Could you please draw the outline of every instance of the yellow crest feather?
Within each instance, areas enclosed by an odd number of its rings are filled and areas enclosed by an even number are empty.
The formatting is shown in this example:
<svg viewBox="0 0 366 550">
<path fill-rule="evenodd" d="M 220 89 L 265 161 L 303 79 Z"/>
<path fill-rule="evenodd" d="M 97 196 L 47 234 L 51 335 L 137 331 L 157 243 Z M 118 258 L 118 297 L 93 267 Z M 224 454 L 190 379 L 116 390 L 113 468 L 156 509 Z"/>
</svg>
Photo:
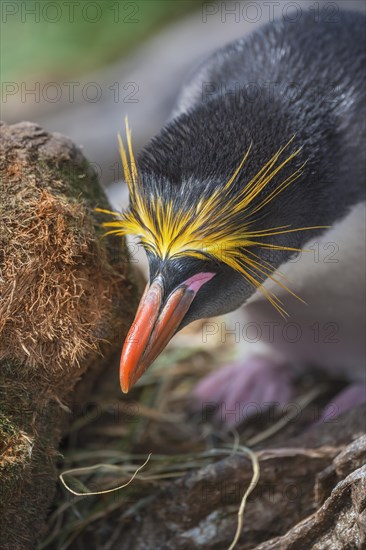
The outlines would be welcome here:
<svg viewBox="0 0 366 550">
<path fill-rule="evenodd" d="M 105 228 L 112 228 L 104 235 L 121 235 L 132 234 L 138 236 L 144 246 L 163 259 L 182 256 L 189 256 L 206 260 L 208 256 L 226 264 L 243 275 L 253 287 L 260 290 L 282 316 L 287 316 L 279 298 L 271 291 L 262 286 L 263 281 L 268 278 L 298 298 L 283 282 L 273 277 L 273 267 L 253 252 L 250 247 L 256 246 L 264 248 L 300 252 L 300 249 L 263 242 L 261 238 L 282 234 L 319 228 L 311 227 L 292 228 L 283 226 L 260 230 L 252 229 L 253 220 L 240 227 L 230 226 L 230 221 L 235 214 L 247 210 L 251 216 L 258 213 L 280 193 L 301 176 L 305 163 L 292 174 L 286 178 L 253 207 L 253 202 L 273 179 L 301 150 L 301 147 L 282 160 L 282 154 L 293 141 L 294 136 L 281 148 L 272 157 L 239 193 L 232 193 L 232 188 L 237 176 L 248 158 L 252 145 L 250 145 L 241 162 L 225 185 L 216 190 L 208 197 L 201 197 L 198 201 L 179 211 L 174 210 L 172 200 L 166 200 L 162 197 L 155 197 L 153 213 L 150 208 L 141 184 L 133 152 L 131 133 L 126 116 L 125 120 L 128 156 L 120 134 L 118 138 L 125 180 L 129 188 L 131 208 L 121 213 L 99 209 L 95 210 L 116 217 L 115 221 L 102 223 Z M 212 213 L 220 211 L 220 220 L 212 219 Z"/>
</svg>

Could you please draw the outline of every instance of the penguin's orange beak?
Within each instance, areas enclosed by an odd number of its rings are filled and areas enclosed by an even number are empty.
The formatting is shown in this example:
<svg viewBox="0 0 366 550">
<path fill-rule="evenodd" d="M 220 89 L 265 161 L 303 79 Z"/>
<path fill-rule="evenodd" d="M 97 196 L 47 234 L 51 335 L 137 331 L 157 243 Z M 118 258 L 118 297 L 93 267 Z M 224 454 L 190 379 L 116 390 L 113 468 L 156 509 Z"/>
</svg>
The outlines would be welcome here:
<svg viewBox="0 0 366 550">
<path fill-rule="evenodd" d="M 161 276 L 157 276 L 151 284 L 147 286 L 141 300 L 133 323 L 128 334 L 123 347 L 120 364 L 120 382 L 122 391 L 126 394 L 163 350 L 176 332 L 201 286 L 213 278 L 216 273 L 202 272 L 191 277 L 175 288 L 163 303 L 164 288 Z"/>
</svg>

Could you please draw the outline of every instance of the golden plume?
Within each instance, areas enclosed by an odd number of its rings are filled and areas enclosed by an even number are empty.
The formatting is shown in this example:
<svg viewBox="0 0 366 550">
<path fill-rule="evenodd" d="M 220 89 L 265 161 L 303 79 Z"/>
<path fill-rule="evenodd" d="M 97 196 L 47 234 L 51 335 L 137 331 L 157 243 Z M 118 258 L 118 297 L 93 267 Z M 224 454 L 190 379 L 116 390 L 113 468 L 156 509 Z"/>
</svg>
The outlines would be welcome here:
<svg viewBox="0 0 366 550">
<path fill-rule="evenodd" d="M 209 196 L 203 196 L 196 202 L 191 201 L 182 208 L 174 208 L 174 199 L 166 199 L 162 196 L 154 197 L 153 206 L 147 197 L 139 177 L 132 146 L 131 133 L 126 116 L 125 120 L 128 155 L 120 135 L 118 137 L 124 175 L 130 193 L 130 208 L 121 213 L 96 208 L 96 211 L 115 216 L 115 221 L 102 223 L 103 227 L 110 228 L 106 235 L 122 235 L 131 234 L 139 237 L 142 245 L 162 259 L 185 256 L 195 257 L 201 259 L 211 258 L 224 263 L 243 275 L 253 287 L 260 290 L 283 317 L 287 315 L 279 298 L 271 291 L 261 286 L 265 279 L 270 279 L 300 300 L 284 283 L 285 278 L 280 274 L 281 281 L 273 277 L 274 267 L 249 249 L 254 246 L 262 248 L 300 252 L 305 250 L 261 241 L 262 238 L 294 232 L 327 227 L 327 226 L 292 228 L 288 225 L 261 230 L 254 230 L 252 220 L 239 224 L 235 223 L 235 215 L 247 211 L 246 219 L 258 213 L 280 193 L 301 176 L 305 162 L 292 174 L 286 178 L 261 200 L 254 205 L 254 201 L 279 172 L 300 152 L 301 148 L 297 149 L 282 161 L 281 156 L 293 140 L 295 135 L 281 148 L 275 153 L 243 189 L 235 193 L 231 192 L 233 185 L 249 155 L 252 145 L 251 144 L 238 167 L 224 186 L 217 189 Z"/>
</svg>

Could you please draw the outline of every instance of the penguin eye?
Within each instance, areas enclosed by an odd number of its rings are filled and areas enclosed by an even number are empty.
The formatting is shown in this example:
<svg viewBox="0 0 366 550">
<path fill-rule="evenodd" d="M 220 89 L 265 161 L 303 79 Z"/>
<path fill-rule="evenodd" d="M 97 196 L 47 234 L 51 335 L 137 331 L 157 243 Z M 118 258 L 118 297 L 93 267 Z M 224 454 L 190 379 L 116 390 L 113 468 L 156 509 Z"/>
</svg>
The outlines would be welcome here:
<svg viewBox="0 0 366 550">
<path fill-rule="evenodd" d="M 139 240 L 138 245 L 142 247 L 146 253 L 149 253 L 154 254 L 154 249 L 152 245 L 148 243 L 141 240 Z"/>
</svg>

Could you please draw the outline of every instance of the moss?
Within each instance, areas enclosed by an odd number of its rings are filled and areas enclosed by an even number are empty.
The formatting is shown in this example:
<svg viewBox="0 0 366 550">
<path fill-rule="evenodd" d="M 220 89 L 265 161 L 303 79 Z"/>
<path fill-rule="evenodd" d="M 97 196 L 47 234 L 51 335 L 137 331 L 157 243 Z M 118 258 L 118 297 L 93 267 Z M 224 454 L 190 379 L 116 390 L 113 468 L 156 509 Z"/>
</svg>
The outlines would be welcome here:
<svg viewBox="0 0 366 550">
<path fill-rule="evenodd" d="M 46 513 L 54 494 L 57 474 L 56 463 L 59 442 L 71 416 L 68 407 L 72 401 L 72 389 L 86 371 L 101 372 L 110 361 L 126 332 L 136 303 L 135 288 L 129 279 L 128 260 L 123 239 L 117 254 L 112 253 L 110 242 L 100 238 L 99 222 L 94 207 L 99 206 L 109 207 L 104 193 L 87 161 L 71 141 L 59 135 L 49 134 L 37 125 L 26 123 L 11 126 L 1 125 L 0 188 L 0 290 L 2 297 L 0 305 L 0 445 L 1 451 L 0 472 L 2 491 L 0 517 L 3 549 L 32 548 L 44 529 Z"/>
<path fill-rule="evenodd" d="M 11 482 L 20 476 L 23 469 L 30 461 L 31 451 L 33 443 L 32 439 L 28 437 L 26 433 L 18 428 L 11 420 L 0 412 L 0 474 L 4 483 Z"/>
<path fill-rule="evenodd" d="M 0 452 L 3 453 L 8 441 L 12 438 L 17 436 L 18 432 L 12 422 L 4 415 L 0 412 L 0 431 L 2 439 L 0 441 Z"/>
<path fill-rule="evenodd" d="M 112 250 L 112 242 L 101 239 L 100 223 L 94 210 L 96 206 L 109 207 L 105 195 L 88 163 L 72 143 L 63 138 L 46 134 L 34 126 L 38 148 L 23 136 L 20 144 L 25 148 L 8 147 L 6 163 L 3 167 L 4 178 L 0 191 L 2 207 L 0 207 L 4 230 L 0 238 L 3 255 L 0 261 L 5 276 L 0 284 L 3 297 L 0 309 L 2 338 L 0 344 L 0 358 L 20 359 L 24 368 L 62 369 L 66 365 L 77 366 L 88 353 L 98 351 L 102 342 L 113 334 L 106 334 L 105 324 L 112 326 L 112 316 L 120 317 L 121 313 L 112 309 L 115 303 L 127 312 L 131 309 L 123 294 L 123 288 L 127 289 L 128 270 L 127 253 L 123 240 L 119 238 L 120 248 Z M 119 324 L 114 320 L 114 332 Z"/>
</svg>

